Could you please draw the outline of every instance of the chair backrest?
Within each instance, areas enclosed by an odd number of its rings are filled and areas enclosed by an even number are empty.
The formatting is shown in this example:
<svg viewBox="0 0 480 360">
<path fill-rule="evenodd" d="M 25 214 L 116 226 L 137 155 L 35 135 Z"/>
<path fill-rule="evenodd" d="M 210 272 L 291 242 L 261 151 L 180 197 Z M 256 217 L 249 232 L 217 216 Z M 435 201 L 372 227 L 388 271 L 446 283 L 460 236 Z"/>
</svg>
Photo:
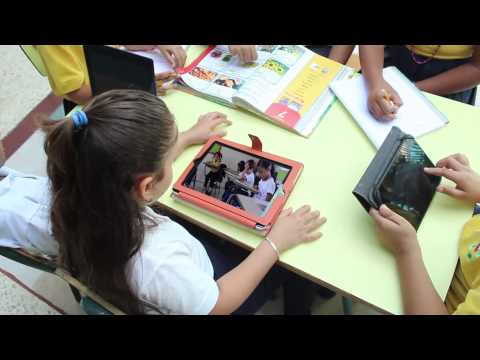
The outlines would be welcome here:
<svg viewBox="0 0 480 360">
<path fill-rule="evenodd" d="M 0 255 L 1 255 L 9 259 L 27 266 L 34 268 L 38 270 L 45 271 L 51 273 L 55 273 L 56 265 L 54 261 L 34 256 L 26 252 L 21 249 L 16 249 L 5 247 L 0 247 Z"/>
<path fill-rule="evenodd" d="M 56 275 L 76 289 L 80 292 L 81 296 L 80 305 L 88 315 L 124 315 L 123 312 L 90 290 L 83 284 L 79 281 L 71 276 L 68 272 L 58 267 L 56 261 L 33 255 L 21 249 L 17 249 L 0 246 L 0 255 L 27 266 Z"/>
<path fill-rule="evenodd" d="M 82 297 L 80 304 L 87 314 L 92 314 L 99 315 L 103 314 L 114 315 L 125 315 L 125 313 L 92 291 L 85 285 L 75 278 L 71 276 L 68 272 L 60 268 L 56 268 L 55 274 L 64 280 L 79 291 Z"/>
<path fill-rule="evenodd" d="M 20 47 L 24 53 L 38 72 L 41 75 L 45 77 L 47 76 L 47 72 L 44 64 L 42 59 L 40 55 L 34 46 L 35 45 L 20 45 Z"/>
</svg>

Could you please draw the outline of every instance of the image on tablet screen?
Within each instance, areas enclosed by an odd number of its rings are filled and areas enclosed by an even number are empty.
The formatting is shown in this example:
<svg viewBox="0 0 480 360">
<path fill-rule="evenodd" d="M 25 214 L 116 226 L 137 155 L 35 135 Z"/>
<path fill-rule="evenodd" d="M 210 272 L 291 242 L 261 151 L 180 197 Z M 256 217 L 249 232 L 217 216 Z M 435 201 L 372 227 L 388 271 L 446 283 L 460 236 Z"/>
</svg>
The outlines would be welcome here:
<svg viewBox="0 0 480 360">
<path fill-rule="evenodd" d="M 182 185 L 221 201 L 229 205 L 243 210 L 251 214 L 261 217 L 267 213 L 275 199 L 283 194 L 283 186 L 291 171 L 291 167 L 259 157 L 253 155 L 220 143 L 215 142 L 201 159 L 195 160 L 193 167 Z"/>
</svg>

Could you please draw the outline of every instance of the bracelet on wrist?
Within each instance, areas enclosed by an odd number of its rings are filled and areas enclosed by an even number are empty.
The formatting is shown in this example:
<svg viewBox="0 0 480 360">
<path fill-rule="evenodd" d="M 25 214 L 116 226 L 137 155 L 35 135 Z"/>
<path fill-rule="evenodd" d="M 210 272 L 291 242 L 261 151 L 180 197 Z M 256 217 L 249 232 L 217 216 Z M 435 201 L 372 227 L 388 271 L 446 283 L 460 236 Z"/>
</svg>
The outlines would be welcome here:
<svg viewBox="0 0 480 360">
<path fill-rule="evenodd" d="M 268 237 L 269 236 L 265 237 L 265 239 L 270 245 L 275 252 L 276 252 L 278 259 L 280 258 L 280 253 L 277 247 L 274 243 L 274 242 L 269 239 Z"/>
</svg>

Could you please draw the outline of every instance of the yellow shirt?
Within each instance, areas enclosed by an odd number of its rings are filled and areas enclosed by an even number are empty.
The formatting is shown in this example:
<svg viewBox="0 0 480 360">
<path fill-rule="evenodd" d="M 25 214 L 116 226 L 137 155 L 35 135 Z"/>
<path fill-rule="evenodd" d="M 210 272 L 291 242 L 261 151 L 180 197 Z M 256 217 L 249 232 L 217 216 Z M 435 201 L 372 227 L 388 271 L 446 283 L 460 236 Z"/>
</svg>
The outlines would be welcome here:
<svg viewBox="0 0 480 360">
<path fill-rule="evenodd" d="M 36 47 L 41 57 L 46 69 L 50 85 L 55 95 L 60 96 L 64 96 L 71 92 L 79 89 L 84 85 L 90 84 L 86 62 L 82 45 L 37 45 Z"/>
<path fill-rule="evenodd" d="M 460 240 L 459 247 L 459 254 L 460 260 L 458 265 L 448 293 L 446 299 L 447 308 L 450 314 L 458 315 L 461 314 L 480 314 L 480 215 L 475 215 L 464 227 Z"/>
<path fill-rule="evenodd" d="M 423 56 L 432 57 L 439 59 L 451 60 L 456 59 L 463 59 L 472 57 L 474 48 L 474 45 L 407 45 L 407 48 L 415 53 Z"/>
</svg>

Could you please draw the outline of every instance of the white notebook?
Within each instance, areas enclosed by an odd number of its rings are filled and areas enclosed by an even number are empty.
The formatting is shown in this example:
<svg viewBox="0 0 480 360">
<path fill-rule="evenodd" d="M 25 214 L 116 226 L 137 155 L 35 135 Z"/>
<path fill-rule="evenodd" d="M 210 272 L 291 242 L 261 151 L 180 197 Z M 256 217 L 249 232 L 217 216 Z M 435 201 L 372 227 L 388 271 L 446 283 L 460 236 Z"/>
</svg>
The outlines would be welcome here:
<svg viewBox="0 0 480 360">
<path fill-rule="evenodd" d="M 158 49 L 150 51 L 128 51 L 134 54 L 149 58 L 153 60 L 154 64 L 154 72 L 156 75 L 162 73 L 169 72 L 174 70 L 172 66 L 166 58 L 162 54 Z M 181 45 L 187 51 L 189 46 L 187 45 Z"/>
<path fill-rule="evenodd" d="M 363 76 L 359 76 L 355 78 L 333 82 L 330 87 L 335 94 L 370 139 L 377 149 L 379 148 L 387 136 L 393 126 L 397 126 L 405 133 L 418 137 L 438 129 L 446 125 L 449 122 L 445 115 L 438 110 L 422 92 L 394 66 L 383 69 L 383 78 L 396 90 L 403 102 L 403 104 L 398 111 L 394 120 L 389 122 L 381 122 L 376 120 L 370 113 L 367 107 L 367 88 Z"/>
</svg>

